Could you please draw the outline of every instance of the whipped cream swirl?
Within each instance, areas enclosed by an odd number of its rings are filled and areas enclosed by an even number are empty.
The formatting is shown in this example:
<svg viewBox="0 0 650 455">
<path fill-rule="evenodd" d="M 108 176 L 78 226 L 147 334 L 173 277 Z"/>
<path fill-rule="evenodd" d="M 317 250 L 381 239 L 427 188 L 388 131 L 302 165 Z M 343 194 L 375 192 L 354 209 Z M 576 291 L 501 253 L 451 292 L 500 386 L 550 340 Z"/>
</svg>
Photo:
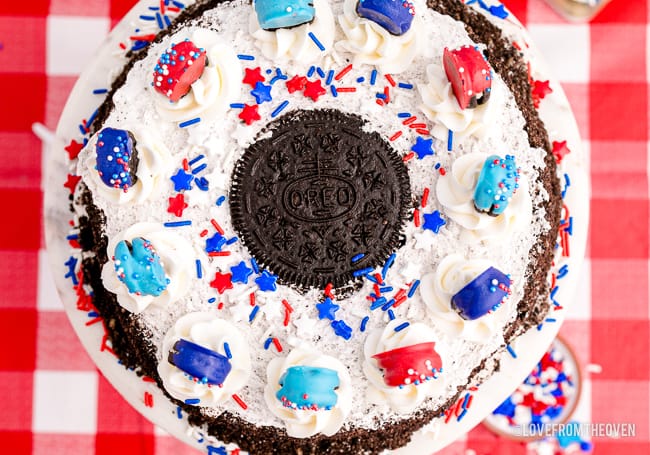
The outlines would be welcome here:
<svg viewBox="0 0 650 455">
<path fill-rule="evenodd" d="M 445 213 L 464 228 L 460 240 L 471 242 L 500 240 L 505 238 L 514 232 L 524 229 L 529 226 L 532 219 L 532 202 L 529 190 L 528 180 L 524 174 L 520 175 L 519 187 L 504 212 L 496 217 L 477 211 L 473 201 L 474 193 L 481 170 L 489 155 L 481 153 L 473 153 L 457 158 L 452 165 L 451 171 L 439 178 L 436 187 L 437 196 L 439 201 L 445 209 Z"/>
<path fill-rule="evenodd" d="M 204 120 L 214 120 L 222 117 L 232 103 L 239 99 L 242 83 L 242 72 L 241 65 L 232 47 L 222 41 L 216 32 L 204 29 L 196 29 L 189 38 L 197 47 L 205 49 L 207 54 L 207 64 L 200 78 L 193 83 L 189 92 L 177 102 L 172 102 L 166 97 L 158 93 L 152 93 L 156 103 L 156 109 L 164 121 L 181 122 L 196 118 Z M 182 40 L 177 36 L 174 41 Z"/>
<path fill-rule="evenodd" d="M 382 370 L 373 356 L 388 351 L 417 344 L 437 341 L 432 329 L 423 323 L 412 323 L 403 330 L 396 332 L 395 328 L 405 322 L 404 320 L 396 319 L 388 323 L 384 329 L 378 329 L 370 333 L 364 345 L 364 357 L 363 370 L 369 381 L 367 392 L 367 398 L 369 402 L 382 405 L 389 405 L 396 413 L 405 414 L 411 412 L 428 397 L 442 394 L 445 386 L 444 373 L 440 373 L 437 379 L 424 381 L 417 385 L 413 383 L 399 387 L 388 386 L 385 382 Z M 441 350 L 440 344 L 436 342 L 435 349 L 443 361 L 443 371 L 446 364 L 444 354 Z"/>
<path fill-rule="evenodd" d="M 298 63 L 312 63 L 323 57 L 332 48 L 335 32 L 335 24 L 334 17 L 329 4 L 326 0 L 314 0 L 315 16 L 312 22 L 295 27 L 278 29 L 273 31 L 265 30 L 261 28 L 253 5 L 249 23 L 249 31 L 255 40 L 256 45 L 265 57 L 273 61 L 285 61 L 294 60 Z M 322 51 L 308 34 L 312 33 L 326 50 Z"/>
<path fill-rule="evenodd" d="M 494 311 L 474 320 L 464 320 L 451 306 L 452 297 L 476 277 L 490 267 L 496 266 L 490 261 L 482 259 L 474 259 L 466 260 L 462 255 L 452 254 L 442 260 L 434 273 L 427 274 L 423 277 L 419 288 L 422 298 L 435 319 L 435 325 L 451 338 L 459 337 L 470 341 L 479 342 L 485 341 L 500 331 L 504 325 L 509 312 L 501 307 Z"/>
<path fill-rule="evenodd" d="M 138 223 L 111 238 L 107 248 L 109 259 L 104 265 L 102 271 L 102 278 L 105 288 L 117 295 L 118 304 L 133 313 L 139 313 L 143 311 L 150 305 L 165 306 L 178 300 L 184 296 L 190 288 L 194 266 L 194 250 L 191 244 L 184 238 L 155 223 Z M 118 243 L 123 240 L 131 241 L 138 236 L 149 241 L 159 256 L 166 276 L 170 281 L 166 289 L 157 297 L 149 295 L 138 295 L 130 293 L 126 285 L 119 279 L 115 270 L 115 264 L 112 256 Z"/>
<path fill-rule="evenodd" d="M 479 138 L 483 138 L 496 119 L 496 115 L 503 110 L 504 100 L 502 82 L 495 74 L 492 84 L 490 98 L 486 103 L 473 109 L 461 109 L 453 91 L 452 86 L 447 77 L 441 59 L 440 64 L 432 64 L 427 67 L 427 84 L 418 84 L 418 89 L 423 103 L 420 108 L 427 118 L 433 122 L 431 134 L 446 142 L 449 130 L 453 131 L 459 139 L 472 135 Z"/>
<path fill-rule="evenodd" d="M 335 358 L 310 349 L 298 347 L 293 349 L 286 358 L 274 358 L 267 367 L 267 382 L 264 394 L 267 405 L 273 414 L 284 421 L 289 437 L 304 438 L 320 433 L 326 436 L 330 436 L 336 433 L 341 427 L 350 411 L 352 404 L 352 389 L 350 376 L 345 366 Z M 285 371 L 292 366 L 307 366 L 328 368 L 336 371 L 339 379 L 339 386 L 335 391 L 338 397 L 336 405 L 329 410 L 305 410 L 286 407 L 276 396 L 276 392 L 281 388 L 279 382 Z"/>
<path fill-rule="evenodd" d="M 162 351 L 162 359 L 158 366 L 158 371 L 163 381 L 165 389 L 174 397 L 180 400 L 199 399 L 198 406 L 215 406 L 229 399 L 235 393 L 245 386 L 250 376 L 251 366 L 249 349 L 245 339 L 237 328 L 230 323 L 209 312 L 194 312 L 181 317 L 168 332 L 163 340 Z M 168 356 L 176 342 L 181 339 L 189 341 L 228 357 L 224 346 L 227 342 L 232 356 L 230 360 L 231 370 L 224 381 L 222 386 L 218 386 L 194 381 L 185 372 L 168 362 Z"/>
<path fill-rule="evenodd" d="M 95 196 L 100 195 L 103 199 L 112 204 L 137 204 L 159 197 L 164 189 L 173 170 L 174 165 L 171 154 L 162 141 L 153 133 L 143 128 L 135 126 L 120 128 L 130 131 L 135 139 L 135 147 L 139 160 L 136 172 L 137 182 L 126 190 L 107 186 L 102 180 L 97 170 L 97 159 L 96 146 L 99 132 L 93 135 L 79 155 L 77 166 L 77 174 L 83 177 L 84 182 Z"/>
<path fill-rule="evenodd" d="M 343 6 L 343 13 L 338 19 L 346 38 L 336 43 L 336 48 L 353 54 L 353 65 L 367 64 L 374 65 L 383 73 L 400 73 L 408 68 L 420 51 L 420 40 L 423 25 L 419 15 L 415 16 L 408 32 L 400 36 L 393 35 L 385 29 L 371 20 L 360 17 L 356 11 L 358 0 L 346 0 Z"/>
</svg>

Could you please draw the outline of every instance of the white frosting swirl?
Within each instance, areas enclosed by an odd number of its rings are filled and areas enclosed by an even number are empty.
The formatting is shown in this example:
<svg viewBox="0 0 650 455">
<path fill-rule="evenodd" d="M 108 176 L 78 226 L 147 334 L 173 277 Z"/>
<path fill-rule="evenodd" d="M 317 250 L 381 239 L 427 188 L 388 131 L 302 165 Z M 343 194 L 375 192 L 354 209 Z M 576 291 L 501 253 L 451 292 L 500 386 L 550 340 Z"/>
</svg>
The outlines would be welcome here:
<svg viewBox="0 0 650 455">
<path fill-rule="evenodd" d="M 264 395 L 268 407 L 274 415 L 283 420 L 286 426 L 287 434 L 292 437 L 305 438 L 320 433 L 330 437 L 340 429 L 352 406 L 352 389 L 350 376 L 345 366 L 336 358 L 322 354 L 316 351 L 298 347 L 292 350 L 286 358 L 274 358 L 267 367 L 267 382 Z M 336 371 L 339 379 L 339 386 L 335 391 L 338 397 L 336 405 L 329 410 L 321 409 L 317 411 L 286 408 L 276 396 L 276 392 L 280 389 L 279 380 L 286 370 L 293 366 L 308 366 L 328 368 Z"/>
<path fill-rule="evenodd" d="M 480 138 L 486 134 L 499 112 L 502 112 L 504 101 L 502 82 L 497 76 L 493 78 L 489 101 L 473 109 L 461 109 L 455 96 L 451 84 L 446 75 L 442 64 L 432 64 L 427 67 L 428 84 L 418 84 L 418 89 L 423 103 L 420 108 L 427 118 L 434 123 L 430 133 L 439 139 L 446 141 L 449 129 L 453 131 L 460 139 L 471 135 Z"/>
<path fill-rule="evenodd" d="M 381 26 L 370 20 L 360 17 L 356 11 L 358 0 L 345 0 L 343 13 L 338 20 L 346 38 L 336 43 L 336 48 L 354 54 L 353 65 L 367 64 L 374 65 L 383 73 L 399 73 L 407 69 L 419 53 L 423 24 L 418 15 L 414 17 L 410 29 L 404 34 L 400 36 L 393 35 Z"/>
<path fill-rule="evenodd" d="M 102 278 L 105 288 L 117 295 L 118 304 L 133 313 L 139 313 L 143 311 L 150 305 L 165 306 L 178 300 L 184 296 L 190 288 L 194 266 L 194 250 L 192 246 L 187 240 L 156 223 L 138 223 L 121 232 L 110 239 L 107 248 L 109 259 L 104 265 L 102 271 Z M 130 293 L 127 287 L 117 276 L 112 256 L 118 243 L 123 240 L 131 241 L 138 236 L 149 241 L 159 256 L 166 276 L 170 281 L 165 290 L 157 297 L 149 295 L 138 295 Z"/>
<path fill-rule="evenodd" d="M 315 16 L 312 22 L 295 27 L 278 29 L 273 31 L 265 30 L 261 28 L 253 6 L 249 23 L 249 31 L 255 40 L 256 45 L 265 57 L 273 61 L 284 61 L 295 60 L 301 63 L 313 63 L 330 51 L 335 36 L 335 20 L 328 1 L 324 0 L 314 0 Z M 319 48 L 309 35 L 310 31 L 325 48 L 324 52 Z"/>
<path fill-rule="evenodd" d="M 156 108 L 163 120 L 178 122 L 198 118 L 205 120 L 215 120 L 224 115 L 231 103 L 237 101 L 240 95 L 242 83 L 242 72 L 241 65 L 232 47 L 222 41 L 216 32 L 204 29 L 197 29 L 192 34 L 190 40 L 198 47 L 206 50 L 208 64 L 205 68 L 201 77 L 192 84 L 190 91 L 177 102 L 172 102 L 166 97 L 159 93 L 153 93 L 156 104 Z M 176 41 L 180 41 L 177 36 Z"/>
<path fill-rule="evenodd" d="M 135 174 L 138 180 L 126 191 L 119 188 L 110 187 L 103 182 L 97 170 L 97 157 L 96 148 L 98 133 L 91 138 L 79 155 L 77 166 L 77 174 L 82 176 L 84 181 L 94 195 L 99 195 L 108 202 L 115 204 L 140 204 L 147 200 L 155 199 L 161 195 L 173 170 L 174 164 L 170 153 L 163 142 L 159 140 L 157 135 L 153 134 L 141 127 L 135 126 L 119 127 L 130 131 L 135 139 L 135 147 L 138 158 L 138 165 Z"/>
<path fill-rule="evenodd" d="M 462 255 L 452 254 L 443 259 L 438 266 L 435 273 L 428 274 L 423 277 L 419 288 L 422 298 L 435 319 L 435 325 L 451 338 L 460 337 L 467 340 L 478 342 L 484 341 L 498 333 L 505 323 L 509 312 L 502 307 L 475 320 L 464 320 L 451 306 L 451 298 L 476 277 L 494 264 L 488 260 L 478 259 L 466 260 Z"/>
<path fill-rule="evenodd" d="M 388 323 L 384 329 L 378 329 L 370 333 L 364 345 L 364 357 L 363 370 L 369 381 L 369 386 L 367 390 L 367 400 L 372 403 L 389 405 L 393 411 L 403 414 L 411 412 L 428 397 L 442 394 L 445 386 L 444 374 L 440 374 L 438 378 L 424 381 L 418 385 L 412 384 L 396 387 L 389 386 L 385 383 L 382 370 L 373 356 L 381 353 L 399 348 L 422 343 L 437 341 L 432 329 L 423 323 L 412 323 L 403 330 L 396 332 L 395 328 L 406 321 L 396 319 Z M 444 356 L 440 349 L 440 344 L 436 342 L 435 349 L 443 361 L 443 370 L 446 363 Z"/>
<path fill-rule="evenodd" d="M 440 177 L 436 186 L 437 196 L 439 201 L 445 209 L 446 214 L 465 229 L 461 235 L 461 240 L 471 242 L 503 239 L 515 232 L 527 228 L 530 224 L 532 217 L 532 202 L 527 179 L 525 175 L 520 175 L 519 187 L 513 196 L 505 211 L 496 217 L 477 211 L 474 205 L 473 197 L 479 175 L 485 162 L 489 155 L 481 153 L 472 153 L 457 158 L 452 165 L 451 171 Z"/>
<path fill-rule="evenodd" d="M 250 376 L 251 368 L 249 349 L 245 338 L 235 326 L 209 312 L 194 312 L 181 317 L 168 332 L 163 340 L 162 351 L 163 356 L 158 366 L 158 371 L 163 381 L 165 389 L 174 397 L 180 400 L 199 399 L 198 406 L 216 406 L 231 398 L 231 396 L 245 386 Z M 232 368 L 221 387 L 193 381 L 187 374 L 168 361 L 168 354 L 179 339 L 184 339 L 226 356 L 224 343 L 228 343 L 232 357 L 230 361 Z"/>
</svg>

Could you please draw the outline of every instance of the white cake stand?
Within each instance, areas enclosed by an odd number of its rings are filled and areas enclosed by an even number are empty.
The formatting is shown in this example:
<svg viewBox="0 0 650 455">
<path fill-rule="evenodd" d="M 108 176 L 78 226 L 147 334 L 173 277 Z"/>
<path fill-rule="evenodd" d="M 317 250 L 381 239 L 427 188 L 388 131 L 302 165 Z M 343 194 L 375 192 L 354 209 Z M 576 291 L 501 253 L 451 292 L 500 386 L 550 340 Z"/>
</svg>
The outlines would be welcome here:
<svg viewBox="0 0 650 455">
<path fill-rule="evenodd" d="M 69 279 L 64 278 L 68 268 L 64 264 L 67 258 L 79 252 L 72 249 L 66 238 L 69 234 L 71 214 L 68 201 L 69 191 L 63 187 L 65 176 L 72 171 L 64 147 L 73 138 L 78 138 L 80 120 L 89 118 L 95 108 L 101 104 L 103 97 L 92 92 L 96 89 L 110 86 L 110 77 L 126 62 L 118 45 L 133 35 L 140 15 L 150 13 L 149 6 L 158 6 L 159 2 L 152 0 L 141 0 L 125 17 L 109 35 L 77 82 L 65 106 L 56 133 L 56 140 L 50 144 L 48 166 L 45 179 L 45 227 L 48 252 L 55 281 L 67 314 L 83 345 L 98 368 L 123 397 L 140 413 L 175 437 L 199 449 L 205 450 L 208 445 L 221 445 L 218 441 L 206 436 L 202 428 L 190 427 L 184 414 L 179 417 L 176 407 L 155 385 L 145 381 L 119 364 L 115 356 L 102 347 L 105 333 L 102 324 L 87 325 L 89 319 L 87 313 L 77 309 L 77 297 Z M 397 454 L 431 453 L 441 449 L 469 431 L 511 394 L 530 372 L 556 336 L 575 292 L 585 251 L 589 210 L 588 161 L 581 151 L 581 143 L 576 123 L 565 95 L 558 83 L 553 81 L 546 66 L 520 23 L 510 16 L 505 20 L 490 18 L 501 26 L 506 34 L 521 45 L 527 58 L 532 62 L 533 77 L 538 80 L 551 80 L 552 93 L 542 101 L 539 112 L 547 127 L 551 140 L 566 141 L 571 153 L 564 158 L 560 169 L 561 179 L 568 174 L 570 181 L 564 200 L 573 218 L 573 234 L 571 238 L 571 255 L 555 267 L 568 266 L 569 273 L 563 278 L 554 299 L 562 305 L 563 309 L 551 313 L 556 322 L 544 324 L 540 330 L 533 328 L 510 344 L 516 358 L 506 351 L 500 358 L 500 370 L 473 392 L 471 408 L 462 419 L 451 418 L 448 423 L 443 423 L 444 417 L 436 419 L 421 431 L 415 434 L 410 445 L 393 452 Z M 150 394 L 156 406 L 150 407 L 145 401 L 146 393 Z M 488 5 L 498 5 L 497 1 L 488 1 Z"/>
</svg>

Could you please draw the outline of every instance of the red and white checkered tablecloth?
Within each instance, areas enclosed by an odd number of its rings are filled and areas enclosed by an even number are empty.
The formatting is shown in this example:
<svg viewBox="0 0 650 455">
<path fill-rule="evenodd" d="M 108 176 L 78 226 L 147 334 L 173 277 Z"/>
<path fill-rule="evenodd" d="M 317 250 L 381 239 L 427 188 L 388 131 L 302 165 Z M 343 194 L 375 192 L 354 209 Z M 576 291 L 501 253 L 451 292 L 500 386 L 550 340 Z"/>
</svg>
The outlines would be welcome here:
<svg viewBox="0 0 650 455">
<path fill-rule="evenodd" d="M 61 455 L 80 454 L 198 454 L 157 429 L 126 404 L 94 367 L 74 334 L 57 295 L 44 252 L 41 199 L 42 145 L 30 130 L 35 121 L 54 129 L 66 98 L 85 62 L 110 30 L 136 0 L 8 0 L 0 3 L 0 198 L 3 218 L 0 230 L 0 453 Z M 526 25 L 569 96 L 590 158 L 592 186 L 590 238 L 578 293 L 562 330 L 584 365 L 592 363 L 602 366 L 602 373 L 586 377 L 582 401 L 574 417 L 581 422 L 636 424 L 635 438 L 593 438 L 595 454 L 650 454 L 649 194 L 648 183 L 650 44 L 650 0 L 614 0 L 591 24 L 571 24 L 564 21 L 540 0 L 505 0 L 506 5 Z M 478 454 L 525 454 L 525 445 L 501 440 L 480 426 L 443 452 L 447 454 L 464 454 L 470 448 Z"/>
</svg>

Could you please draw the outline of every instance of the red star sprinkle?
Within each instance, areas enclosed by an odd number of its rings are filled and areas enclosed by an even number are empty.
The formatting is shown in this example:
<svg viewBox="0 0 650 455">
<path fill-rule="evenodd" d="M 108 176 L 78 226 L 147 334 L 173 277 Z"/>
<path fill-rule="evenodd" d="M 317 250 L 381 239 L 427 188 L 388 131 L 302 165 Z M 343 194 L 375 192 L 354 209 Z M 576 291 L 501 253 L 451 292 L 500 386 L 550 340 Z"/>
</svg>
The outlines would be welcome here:
<svg viewBox="0 0 650 455">
<path fill-rule="evenodd" d="M 210 282 L 210 286 L 216 289 L 220 293 L 218 294 L 222 294 L 228 289 L 233 289 L 232 280 L 232 274 L 230 273 L 224 274 L 220 272 L 216 272 L 214 280 Z"/>
<path fill-rule="evenodd" d="M 245 77 L 244 75 L 243 83 L 247 84 L 254 88 L 258 82 L 265 82 L 265 77 L 261 73 L 261 69 L 262 68 L 258 67 L 254 69 L 246 68 L 245 71 Z"/>
<path fill-rule="evenodd" d="M 184 199 L 184 195 L 181 193 L 174 197 L 170 197 L 169 200 L 168 212 L 173 214 L 178 217 L 181 217 L 184 209 L 188 207 L 188 205 Z"/>
<path fill-rule="evenodd" d="M 304 89 L 307 82 L 307 78 L 303 76 L 296 75 L 291 79 L 286 82 L 286 85 L 289 93 L 293 93 L 298 91 L 302 91 Z"/>
<path fill-rule="evenodd" d="M 546 98 L 544 97 L 554 91 L 550 88 L 550 83 L 547 79 L 547 81 L 534 81 L 533 94 L 541 99 Z"/>
<path fill-rule="evenodd" d="M 69 174 L 68 175 L 67 180 L 65 184 L 63 186 L 69 189 L 72 195 L 73 192 L 74 194 L 74 191 L 78 183 L 81 179 L 81 176 L 76 176 Z"/>
<path fill-rule="evenodd" d="M 249 105 L 245 104 L 244 107 L 239 115 L 239 118 L 244 121 L 247 125 L 251 125 L 255 121 L 262 119 L 258 111 L 258 105 Z"/>
<path fill-rule="evenodd" d="M 570 149 L 567 146 L 567 141 L 563 141 L 559 142 L 557 141 L 553 141 L 552 146 L 552 152 L 555 158 L 558 165 L 566 155 L 570 153 Z"/>
<path fill-rule="evenodd" d="M 83 148 L 83 143 L 79 143 L 72 139 L 69 145 L 64 148 L 67 152 L 70 160 L 76 159 L 78 155 Z"/>
<path fill-rule="evenodd" d="M 315 81 L 307 81 L 305 85 L 304 96 L 310 98 L 314 101 L 317 101 L 320 96 L 325 94 L 326 92 L 325 88 L 322 87 L 321 80 L 317 80 Z"/>
</svg>

